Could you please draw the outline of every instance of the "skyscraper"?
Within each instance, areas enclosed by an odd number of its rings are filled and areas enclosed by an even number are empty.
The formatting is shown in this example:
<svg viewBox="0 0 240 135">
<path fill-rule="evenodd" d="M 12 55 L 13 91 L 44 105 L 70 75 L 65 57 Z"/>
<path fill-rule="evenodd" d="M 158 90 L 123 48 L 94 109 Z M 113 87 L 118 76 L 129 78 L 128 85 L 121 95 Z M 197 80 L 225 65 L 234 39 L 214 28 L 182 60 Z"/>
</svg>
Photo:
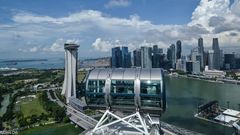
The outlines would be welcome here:
<svg viewBox="0 0 240 135">
<path fill-rule="evenodd" d="M 193 69 L 193 64 L 192 63 L 194 62 L 190 61 L 187 61 L 186 64 L 186 72 L 190 74 L 192 73 Z"/>
<path fill-rule="evenodd" d="M 213 56 L 213 69 L 215 69 L 219 70 L 221 66 L 221 55 L 220 57 L 221 53 L 220 55 L 221 52 L 219 47 L 218 38 L 213 38 L 212 49 L 214 51 Z"/>
<path fill-rule="evenodd" d="M 122 67 L 125 68 L 130 68 L 131 66 L 131 54 L 132 53 L 128 52 L 128 47 L 122 47 Z"/>
<path fill-rule="evenodd" d="M 182 48 L 181 45 L 181 41 L 179 39 L 176 43 L 176 59 L 180 59 L 181 57 Z"/>
<path fill-rule="evenodd" d="M 224 55 L 223 50 L 220 50 L 220 69 L 223 69 L 224 67 Z"/>
<path fill-rule="evenodd" d="M 201 60 L 201 56 L 199 52 L 199 48 L 198 47 L 193 49 L 192 48 L 191 54 L 192 68 L 192 73 L 195 74 L 199 74 L 201 70 L 200 71 L 201 67 L 201 64 L 200 66 Z"/>
<path fill-rule="evenodd" d="M 186 58 L 187 57 L 183 56 L 181 58 L 177 60 L 176 65 L 176 70 L 180 70 L 186 72 Z"/>
<path fill-rule="evenodd" d="M 230 69 L 234 69 L 236 64 L 235 59 L 235 55 L 233 54 L 224 54 L 224 68 L 228 70 Z"/>
<path fill-rule="evenodd" d="M 208 69 L 210 70 L 214 69 L 214 50 L 209 50 L 208 53 Z"/>
<path fill-rule="evenodd" d="M 163 48 L 160 48 L 158 49 L 160 54 L 163 54 Z"/>
<path fill-rule="evenodd" d="M 159 46 L 155 45 L 153 47 L 152 62 L 152 67 L 155 68 L 160 68 L 161 58 L 161 52 L 162 50 L 157 47 Z"/>
<path fill-rule="evenodd" d="M 172 57 L 171 59 L 172 55 L 171 48 L 169 48 L 171 47 L 167 48 L 167 60 L 170 61 L 171 61 Z"/>
<path fill-rule="evenodd" d="M 133 62 L 135 67 L 141 67 L 141 49 L 137 49 L 133 51 L 133 54 L 134 62 Z"/>
<path fill-rule="evenodd" d="M 201 60 L 200 53 L 199 55 L 198 48 L 195 48 L 191 50 L 191 59 L 193 62 L 198 61 L 200 62 Z"/>
<path fill-rule="evenodd" d="M 203 52 L 204 50 L 203 42 L 203 38 L 199 38 L 198 41 L 198 50 L 199 52 Z"/>
<path fill-rule="evenodd" d="M 153 48 L 152 52 L 155 53 L 159 53 L 158 45 L 154 45 Z"/>
<path fill-rule="evenodd" d="M 150 47 L 141 47 L 141 67 L 144 68 L 152 68 L 152 48 Z"/>
<path fill-rule="evenodd" d="M 117 68 L 122 67 L 122 52 L 120 48 L 121 47 L 114 47 L 116 48 L 112 48 L 112 58 L 111 62 L 112 60 L 111 64 L 113 68 Z"/>
<path fill-rule="evenodd" d="M 200 61 L 196 61 L 192 62 L 192 74 L 199 74 L 200 72 Z"/>
<path fill-rule="evenodd" d="M 128 47 L 122 47 L 122 49 L 119 47 L 114 47 L 116 48 L 112 48 L 112 60 L 111 64 L 113 68 L 117 68 L 121 67 L 126 68 L 130 68 L 131 66 L 131 54 L 132 53 L 128 52 Z"/>
<path fill-rule="evenodd" d="M 170 59 L 172 60 L 170 60 L 172 64 L 172 68 L 175 68 L 176 60 L 176 54 L 175 45 L 173 44 L 171 44 L 170 48 L 171 52 L 170 50 L 171 54 L 170 56 L 171 58 Z"/>
<path fill-rule="evenodd" d="M 75 44 L 67 44 L 67 42 L 64 46 L 65 50 L 65 73 L 63 86 L 62 93 L 60 94 L 65 95 L 67 102 L 68 104 L 69 102 L 69 98 L 72 97 L 76 97 L 76 86 L 77 70 L 78 52 L 78 48 L 79 46 Z"/>
<path fill-rule="evenodd" d="M 205 62 L 205 58 L 204 55 L 205 57 L 204 52 L 203 39 L 204 38 L 199 38 L 198 41 L 198 52 L 201 58 L 200 64 L 202 72 L 204 70 L 206 61 Z"/>
</svg>

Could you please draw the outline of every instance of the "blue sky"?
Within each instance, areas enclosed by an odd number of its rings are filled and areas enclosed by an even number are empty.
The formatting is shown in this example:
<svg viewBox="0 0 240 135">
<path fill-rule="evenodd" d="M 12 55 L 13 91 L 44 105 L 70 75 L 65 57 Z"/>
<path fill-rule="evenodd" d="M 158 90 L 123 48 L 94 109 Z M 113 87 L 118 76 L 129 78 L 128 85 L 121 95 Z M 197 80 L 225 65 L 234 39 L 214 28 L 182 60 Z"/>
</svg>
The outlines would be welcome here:
<svg viewBox="0 0 240 135">
<path fill-rule="evenodd" d="M 129 17 L 129 15 L 137 14 L 144 20 L 150 20 L 154 23 L 159 24 L 184 24 L 190 21 L 192 13 L 198 4 L 199 4 L 200 0 L 152 0 L 151 1 L 145 0 L 135 0 L 129 1 L 129 5 L 124 8 L 121 6 L 117 6 L 109 8 L 105 6 L 110 0 L 91 0 L 91 2 L 88 0 L 73 0 L 69 1 L 63 0 L 26 0 L 22 1 L 16 0 L 1 0 L 1 22 L 7 22 L 11 21 L 11 15 L 15 12 L 22 11 L 20 10 L 34 13 L 42 15 L 48 15 L 54 17 L 60 17 L 65 16 L 71 13 L 79 12 L 82 10 L 88 10 L 88 9 L 101 11 L 112 16 L 123 18 Z"/>
<path fill-rule="evenodd" d="M 82 0 L 73 0 L 69 1 L 63 0 L 0 0 L 0 56 L 2 59 L 7 58 L 36 58 L 63 57 L 63 44 L 66 42 L 74 42 L 80 44 L 79 52 L 79 56 L 85 58 L 105 56 L 110 56 L 110 47 L 119 46 L 129 46 L 130 50 L 143 46 L 149 46 L 156 44 L 165 49 L 171 44 L 178 40 L 182 40 L 185 51 L 189 53 L 189 49 L 196 47 L 198 38 L 203 37 L 206 48 L 211 46 L 211 38 L 218 37 L 220 42 L 220 46 L 225 47 L 238 47 L 240 40 L 239 34 L 240 28 L 240 4 L 239 0 L 175 0 Z"/>
</svg>

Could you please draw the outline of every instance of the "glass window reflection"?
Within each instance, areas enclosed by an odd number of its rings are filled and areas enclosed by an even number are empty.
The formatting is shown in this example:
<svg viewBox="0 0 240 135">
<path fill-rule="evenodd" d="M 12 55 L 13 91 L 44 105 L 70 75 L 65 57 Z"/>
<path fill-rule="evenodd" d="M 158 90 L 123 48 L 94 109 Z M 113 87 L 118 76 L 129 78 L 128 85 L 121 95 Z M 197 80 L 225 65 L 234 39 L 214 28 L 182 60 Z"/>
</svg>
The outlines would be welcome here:
<svg viewBox="0 0 240 135">
<path fill-rule="evenodd" d="M 112 101 L 112 104 L 115 105 L 132 105 L 130 106 L 134 105 L 134 80 L 112 80 L 111 83 L 111 92 L 110 94 L 112 98 L 111 97 Z"/>
<path fill-rule="evenodd" d="M 142 80 L 140 84 L 140 90 L 141 102 L 141 106 L 150 107 L 159 107 L 160 105 L 160 92 L 161 88 L 160 81 L 148 80 Z"/>
<path fill-rule="evenodd" d="M 86 94 L 87 96 L 86 97 L 87 103 L 99 105 L 103 105 L 105 104 L 105 100 L 104 95 L 105 95 L 104 91 L 105 85 L 105 80 L 89 80 L 88 83 L 88 89 L 86 90 Z"/>
</svg>

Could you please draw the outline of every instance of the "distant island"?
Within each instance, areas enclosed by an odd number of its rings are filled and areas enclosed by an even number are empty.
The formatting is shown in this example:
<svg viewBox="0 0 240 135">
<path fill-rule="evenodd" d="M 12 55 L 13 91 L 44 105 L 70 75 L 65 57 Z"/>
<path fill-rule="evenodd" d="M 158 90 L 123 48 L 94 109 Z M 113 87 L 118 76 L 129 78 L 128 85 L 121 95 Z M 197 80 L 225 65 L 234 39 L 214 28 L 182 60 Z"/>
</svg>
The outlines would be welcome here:
<svg viewBox="0 0 240 135">
<path fill-rule="evenodd" d="M 0 63 L 11 63 L 24 62 L 30 62 L 43 61 L 48 61 L 48 59 L 27 59 L 23 60 L 6 60 L 0 61 Z"/>
</svg>

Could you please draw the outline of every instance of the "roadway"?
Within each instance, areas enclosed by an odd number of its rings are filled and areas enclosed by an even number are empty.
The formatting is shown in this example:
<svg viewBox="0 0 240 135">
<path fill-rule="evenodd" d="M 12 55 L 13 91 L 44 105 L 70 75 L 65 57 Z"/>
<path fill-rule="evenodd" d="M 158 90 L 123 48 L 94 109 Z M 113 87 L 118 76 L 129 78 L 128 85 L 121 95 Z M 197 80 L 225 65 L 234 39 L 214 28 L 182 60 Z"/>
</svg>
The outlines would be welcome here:
<svg viewBox="0 0 240 135">
<path fill-rule="evenodd" d="M 55 102 L 60 106 L 63 107 L 67 108 L 67 112 L 66 113 L 69 117 L 70 120 L 79 126 L 85 129 L 86 130 L 94 128 L 98 121 L 87 115 L 75 109 L 69 105 L 64 104 L 57 96 L 55 91 L 54 90 L 54 95 L 56 98 Z M 50 97 L 52 96 L 50 95 L 49 95 Z"/>
<path fill-rule="evenodd" d="M 67 106 L 67 112 L 68 116 L 70 113 L 70 120 L 71 120 L 78 125 L 86 130 L 94 128 L 97 123 L 98 122 L 94 119 L 88 116 L 81 112 L 80 112 L 69 106 Z"/>
</svg>

